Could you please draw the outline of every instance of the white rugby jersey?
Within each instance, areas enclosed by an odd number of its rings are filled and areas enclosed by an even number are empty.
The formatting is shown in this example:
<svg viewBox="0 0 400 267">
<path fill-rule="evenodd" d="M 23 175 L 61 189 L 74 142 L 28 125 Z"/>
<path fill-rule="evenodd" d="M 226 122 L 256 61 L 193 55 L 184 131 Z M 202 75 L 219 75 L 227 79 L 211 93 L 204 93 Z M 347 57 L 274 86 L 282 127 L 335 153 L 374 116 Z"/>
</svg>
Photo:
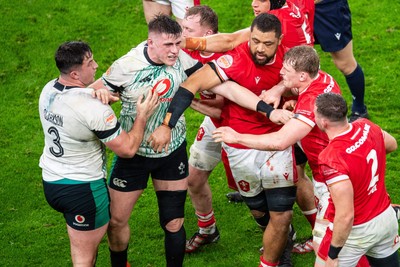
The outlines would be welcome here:
<svg viewBox="0 0 400 267">
<path fill-rule="evenodd" d="M 98 99 L 92 97 L 91 93 L 93 89 L 88 88 L 66 87 L 60 83 L 55 79 L 46 84 L 40 95 L 39 104 L 39 109 L 40 117 L 45 137 L 45 147 L 41 156 L 39 165 L 42 169 L 43 179 L 50 182 L 59 180 L 65 178 L 81 181 L 91 181 L 101 179 L 106 177 L 106 168 L 105 147 L 103 143 L 110 141 L 117 137 L 122 131 L 114 112 L 110 106 L 102 104 Z"/>
<path fill-rule="evenodd" d="M 123 129 L 127 131 L 131 129 L 137 114 L 136 111 L 136 103 L 140 95 L 146 95 L 151 90 L 158 93 L 160 104 L 157 109 L 147 122 L 143 140 L 137 152 L 138 155 L 149 157 L 165 157 L 180 146 L 184 141 L 186 137 L 186 126 L 183 114 L 171 132 L 171 141 L 169 146 L 168 153 L 156 153 L 146 141 L 156 128 L 160 126 L 163 121 L 172 99 L 178 89 L 180 84 L 187 78 L 187 73 L 199 68 L 203 65 L 192 58 L 184 52 L 181 49 L 176 63 L 172 66 L 154 63 L 149 57 L 147 53 L 147 44 L 143 42 L 122 57 L 115 61 L 102 77 L 103 83 L 109 90 L 120 93 L 121 97 L 122 105 L 120 116 L 120 121 Z"/>
</svg>

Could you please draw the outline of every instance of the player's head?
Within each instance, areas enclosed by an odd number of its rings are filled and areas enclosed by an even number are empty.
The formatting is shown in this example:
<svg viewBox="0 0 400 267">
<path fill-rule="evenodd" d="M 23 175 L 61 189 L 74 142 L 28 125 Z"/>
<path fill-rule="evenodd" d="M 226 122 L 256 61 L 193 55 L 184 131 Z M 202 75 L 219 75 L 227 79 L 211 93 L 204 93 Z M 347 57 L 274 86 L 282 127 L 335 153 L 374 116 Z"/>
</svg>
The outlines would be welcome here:
<svg viewBox="0 0 400 267">
<path fill-rule="evenodd" d="M 209 7 L 205 5 L 197 5 L 199 6 L 194 6 L 188 9 L 182 22 L 183 33 L 182 34 L 183 37 L 201 37 L 218 33 L 218 17 L 216 13 Z"/>
<path fill-rule="evenodd" d="M 150 21 L 148 25 L 148 38 L 147 42 L 148 46 L 148 54 L 151 60 L 158 64 L 163 64 L 171 66 L 175 64 L 179 53 L 181 40 L 182 30 L 181 26 L 176 21 L 172 19 L 168 16 L 160 14 Z"/>
<path fill-rule="evenodd" d="M 257 16 L 253 21 L 251 26 L 250 45 L 250 49 L 253 59 L 256 64 L 262 65 L 266 64 L 271 61 L 274 57 L 279 45 L 280 45 L 282 38 L 281 28 L 281 24 L 279 20 L 276 16 L 269 14 L 264 13 Z"/>
<path fill-rule="evenodd" d="M 61 76 L 67 79 L 71 79 L 80 81 L 84 85 L 88 85 L 94 82 L 96 72 L 98 65 L 93 58 L 92 50 L 88 44 L 84 42 L 80 41 L 70 41 L 64 43 L 59 46 L 55 54 L 56 65 L 60 72 Z"/>
<path fill-rule="evenodd" d="M 308 85 L 310 79 L 314 79 L 317 75 L 319 70 L 319 57 L 315 49 L 309 46 L 301 45 L 303 46 L 297 46 L 292 48 L 287 51 L 284 57 L 283 67 L 280 72 L 282 77 L 284 85 L 288 88 L 297 88 L 302 87 L 300 83 L 307 83 Z"/>
<path fill-rule="evenodd" d="M 260 14 L 269 12 L 271 10 L 278 9 L 282 7 L 286 2 L 286 0 L 253 0 L 251 6 L 252 4 L 253 11 L 255 16 L 257 16 Z"/>
<path fill-rule="evenodd" d="M 316 98 L 314 110 L 315 117 L 316 123 L 321 130 L 326 129 L 327 123 L 331 123 L 340 124 L 347 123 L 347 115 L 348 109 L 347 104 L 344 98 L 339 94 L 337 94 L 331 92 L 323 93 Z"/>
</svg>

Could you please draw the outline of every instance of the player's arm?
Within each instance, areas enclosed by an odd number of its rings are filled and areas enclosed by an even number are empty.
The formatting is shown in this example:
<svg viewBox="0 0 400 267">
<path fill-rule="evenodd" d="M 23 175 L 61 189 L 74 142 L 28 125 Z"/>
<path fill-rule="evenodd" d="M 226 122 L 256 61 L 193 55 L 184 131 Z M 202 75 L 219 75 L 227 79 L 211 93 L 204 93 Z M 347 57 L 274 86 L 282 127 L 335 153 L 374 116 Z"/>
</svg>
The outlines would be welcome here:
<svg viewBox="0 0 400 267">
<path fill-rule="evenodd" d="M 139 97 L 137 105 L 137 115 L 134 123 L 132 129 L 128 132 L 122 131 L 119 136 L 114 139 L 110 141 L 104 144 L 119 156 L 125 158 L 130 158 L 134 156 L 138 149 L 143 139 L 144 132 L 147 120 L 154 112 L 157 107 L 159 103 L 157 94 L 153 94 L 150 90 L 148 95 L 144 101 L 142 101 L 143 97 L 141 96 Z"/>
<path fill-rule="evenodd" d="M 386 152 L 386 154 L 390 153 L 396 150 L 397 148 L 397 142 L 395 138 L 387 132 L 383 130 L 382 129 L 384 140 Z"/>
<path fill-rule="evenodd" d="M 105 87 L 101 78 L 100 78 L 95 81 L 95 82 L 88 86 L 89 87 L 94 89 L 92 96 L 99 99 L 103 104 L 112 103 L 119 101 L 119 94 L 110 92 L 106 86 Z"/>
<path fill-rule="evenodd" d="M 162 125 L 155 129 L 155 130 L 147 140 L 151 145 L 154 151 L 161 152 L 164 148 L 167 152 L 171 136 L 171 129 L 174 128 L 179 119 L 184 112 L 191 104 L 195 94 L 199 91 L 211 89 L 222 82 L 221 78 L 216 73 L 207 63 L 200 69 L 189 76 L 187 80 L 182 83 L 172 100 L 162 124 Z"/>
<path fill-rule="evenodd" d="M 271 151 L 280 151 L 284 150 L 295 143 L 303 138 L 312 130 L 311 126 L 297 119 L 291 118 L 279 131 L 272 133 L 260 135 L 244 134 L 238 133 L 229 127 L 221 127 L 216 129 L 213 133 L 213 137 L 216 142 L 235 143 L 243 145 L 253 149 Z"/>
<path fill-rule="evenodd" d="M 205 37 L 195 37 L 181 38 L 183 39 L 182 43 L 182 47 L 193 50 L 197 50 L 211 52 L 225 52 L 231 50 L 240 44 L 244 42 L 249 40 L 250 36 L 250 28 L 246 28 L 232 33 L 220 33 L 212 35 Z"/>
<path fill-rule="evenodd" d="M 342 247 L 343 247 L 349 235 L 353 225 L 354 217 L 354 206 L 353 199 L 354 195 L 352 183 L 349 178 L 329 185 L 329 188 L 332 200 L 335 207 L 335 213 L 332 239 L 328 255 L 331 260 L 335 260 Z"/>
<path fill-rule="evenodd" d="M 213 99 L 200 99 L 194 98 L 191 104 L 191 108 L 196 111 L 201 113 L 212 118 L 214 118 L 219 119 L 221 114 L 224 101 L 224 98 L 218 95 Z"/>
<path fill-rule="evenodd" d="M 232 101 L 241 106 L 250 110 L 257 111 L 267 116 L 272 122 L 280 124 L 286 123 L 292 116 L 292 113 L 286 110 L 275 110 L 274 108 L 263 101 L 256 95 L 252 92 L 246 88 L 232 81 L 228 81 L 224 83 L 211 89 L 210 91 Z"/>
</svg>

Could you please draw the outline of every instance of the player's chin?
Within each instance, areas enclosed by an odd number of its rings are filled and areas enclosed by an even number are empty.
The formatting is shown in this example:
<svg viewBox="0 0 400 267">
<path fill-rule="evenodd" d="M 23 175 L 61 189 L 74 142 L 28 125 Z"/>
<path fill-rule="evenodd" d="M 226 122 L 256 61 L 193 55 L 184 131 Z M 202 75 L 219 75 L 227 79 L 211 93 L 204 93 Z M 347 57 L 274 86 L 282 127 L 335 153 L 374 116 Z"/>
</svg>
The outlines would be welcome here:
<svg viewBox="0 0 400 267">
<path fill-rule="evenodd" d="M 176 63 L 177 59 L 177 57 L 168 57 L 164 63 L 165 65 L 172 66 Z"/>
</svg>

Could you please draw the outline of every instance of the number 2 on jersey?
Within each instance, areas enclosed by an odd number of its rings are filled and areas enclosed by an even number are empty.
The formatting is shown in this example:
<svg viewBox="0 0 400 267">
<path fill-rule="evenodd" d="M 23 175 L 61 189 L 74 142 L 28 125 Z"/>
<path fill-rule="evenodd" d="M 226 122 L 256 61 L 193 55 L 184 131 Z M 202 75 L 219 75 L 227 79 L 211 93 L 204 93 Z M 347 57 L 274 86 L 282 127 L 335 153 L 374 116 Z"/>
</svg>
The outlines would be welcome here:
<svg viewBox="0 0 400 267">
<path fill-rule="evenodd" d="M 371 160 L 372 161 L 371 170 L 371 180 L 367 190 L 369 191 L 368 195 L 372 194 L 373 193 L 377 190 L 377 185 L 376 185 L 379 180 L 379 174 L 377 174 L 378 164 L 378 162 L 376 150 L 372 149 L 368 154 L 366 158 L 368 164 Z"/>
</svg>

